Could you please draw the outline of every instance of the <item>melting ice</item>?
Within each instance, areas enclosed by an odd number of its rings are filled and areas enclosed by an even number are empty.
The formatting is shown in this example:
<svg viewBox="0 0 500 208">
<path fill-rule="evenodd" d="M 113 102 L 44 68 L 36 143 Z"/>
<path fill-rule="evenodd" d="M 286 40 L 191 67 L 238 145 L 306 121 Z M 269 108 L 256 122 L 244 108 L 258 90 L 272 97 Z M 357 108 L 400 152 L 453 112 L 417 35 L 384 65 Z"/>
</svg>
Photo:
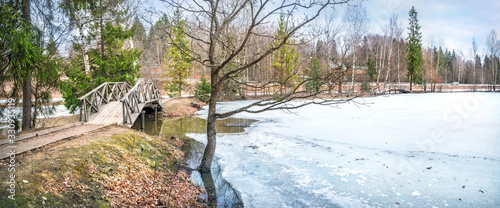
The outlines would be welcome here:
<svg viewBox="0 0 500 208">
<path fill-rule="evenodd" d="M 373 103 L 366 106 L 343 104 L 339 109 L 326 106 L 309 106 L 290 112 L 275 111 L 258 114 L 239 113 L 235 117 L 261 120 L 246 129 L 246 133 L 232 134 L 218 134 L 216 154 L 223 171 L 223 177 L 241 193 L 245 206 L 252 207 L 500 207 L 500 93 L 444 93 L 440 94 L 417 94 L 358 99 L 358 102 Z M 220 102 L 218 110 L 222 112 L 248 104 L 254 101 Z M 205 144 L 205 134 L 187 134 L 193 138 Z M 201 117 L 206 117 L 206 110 L 201 112 Z"/>
</svg>

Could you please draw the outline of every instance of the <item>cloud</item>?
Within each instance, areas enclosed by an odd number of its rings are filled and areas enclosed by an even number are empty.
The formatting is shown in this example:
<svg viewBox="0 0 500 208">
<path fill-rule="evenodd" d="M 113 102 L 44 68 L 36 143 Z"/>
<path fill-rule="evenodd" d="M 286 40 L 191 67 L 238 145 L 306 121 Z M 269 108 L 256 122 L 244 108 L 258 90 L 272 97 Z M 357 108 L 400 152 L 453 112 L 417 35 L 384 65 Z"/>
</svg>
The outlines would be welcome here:
<svg viewBox="0 0 500 208">
<path fill-rule="evenodd" d="M 371 20 L 370 25 L 370 32 L 375 33 L 382 34 L 382 27 L 386 25 L 390 14 L 395 13 L 399 15 L 399 20 L 402 24 L 404 29 L 403 37 L 407 37 L 408 17 L 408 13 L 413 5 L 417 11 L 419 22 L 422 28 L 423 38 L 423 43 L 428 43 L 431 36 L 438 37 L 442 39 L 445 46 L 450 49 L 461 50 L 465 52 L 471 47 L 472 37 L 475 37 L 481 52 L 484 50 L 486 38 L 492 29 L 500 33 L 500 1 L 496 0 L 471 1 L 461 0 L 444 0 L 440 1 L 428 0 L 411 1 L 395 0 L 379 1 L 381 0 L 370 0 L 362 2 L 367 9 L 368 16 Z"/>
</svg>

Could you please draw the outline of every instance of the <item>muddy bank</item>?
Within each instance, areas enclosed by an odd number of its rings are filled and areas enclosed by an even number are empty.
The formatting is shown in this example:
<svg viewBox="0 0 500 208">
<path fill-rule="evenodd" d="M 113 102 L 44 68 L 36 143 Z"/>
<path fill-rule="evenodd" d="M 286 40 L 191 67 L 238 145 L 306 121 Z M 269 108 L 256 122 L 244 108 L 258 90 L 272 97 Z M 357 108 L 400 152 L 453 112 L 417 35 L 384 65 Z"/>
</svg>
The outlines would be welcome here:
<svg viewBox="0 0 500 208">
<path fill-rule="evenodd" d="M 195 97 L 190 97 L 188 98 L 183 97 L 179 98 L 170 98 L 163 102 L 163 112 L 162 112 L 164 117 L 184 117 L 196 115 L 196 112 L 202 108 L 205 104 L 204 102 L 199 99 Z"/>
<path fill-rule="evenodd" d="M 243 207 L 243 203 L 239 192 L 233 188 L 231 184 L 222 177 L 222 172 L 218 158 L 214 158 L 211 173 L 201 173 L 196 170 L 200 163 L 205 145 L 193 139 L 186 136 L 187 133 L 195 133 L 204 134 L 206 127 L 206 120 L 201 118 L 195 117 L 167 118 L 161 119 L 154 121 L 152 117 L 146 117 L 146 129 L 140 130 L 146 133 L 164 138 L 177 139 L 187 142 L 182 149 L 185 154 L 184 163 L 185 169 L 190 171 L 191 180 L 196 186 L 200 186 L 207 192 L 203 194 L 203 198 L 208 201 L 211 206 L 222 207 Z M 244 133 L 246 127 L 257 121 L 253 120 L 232 118 L 218 120 L 216 126 L 217 132 L 222 134 L 227 133 Z M 134 128 L 140 129 L 140 124 L 137 122 Z"/>
</svg>

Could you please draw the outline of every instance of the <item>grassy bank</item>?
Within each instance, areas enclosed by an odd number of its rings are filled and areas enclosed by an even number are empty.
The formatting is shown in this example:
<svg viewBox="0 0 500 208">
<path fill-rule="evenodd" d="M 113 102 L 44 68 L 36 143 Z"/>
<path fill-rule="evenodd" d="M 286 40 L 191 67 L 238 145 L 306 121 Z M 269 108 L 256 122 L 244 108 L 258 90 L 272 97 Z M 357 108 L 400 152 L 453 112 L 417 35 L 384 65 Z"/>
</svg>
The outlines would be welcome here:
<svg viewBox="0 0 500 208">
<path fill-rule="evenodd" d="M 71 207 L 75 206 L 94 207 L 200 207 L 204 205 L 199 201 L 200 189 L 191 183 L 186 173 L 178 170 L 178 164 L 182 163 L 184 153 L 180 149 L 184 141 L 152 137 L 126 128 L 112 126 L 66 141 L 60 142 L 37 151 L 21 156 L 16 156 L 15 172 L 8 172 L 8 161 L 2 161 L 0 172 L 0 178 L 2 182 L 0 190 L 0 207 Z M 10 173 L 15 174 L 16 185 L 15 201 L 7 197 L 12 194 L 7 191 Z"/>
</svg>

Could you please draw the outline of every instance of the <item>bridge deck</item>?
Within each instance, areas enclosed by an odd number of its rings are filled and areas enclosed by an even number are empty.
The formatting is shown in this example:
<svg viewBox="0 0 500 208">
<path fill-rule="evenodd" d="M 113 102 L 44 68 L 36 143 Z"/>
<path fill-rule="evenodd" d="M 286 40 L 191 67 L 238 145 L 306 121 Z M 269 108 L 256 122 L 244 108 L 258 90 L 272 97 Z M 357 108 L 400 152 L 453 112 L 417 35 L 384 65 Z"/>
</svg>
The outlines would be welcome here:
<svg viewBox="0 0 500 208">
<path fill-rule="evenodd" d="M 123 123 L 123 112 L 122 103 L 118 101 L 114 101 L 109 103 L 105 105 L 102 105 L 98 112 L 91 115 L 88 120 L 87 124 L 104 125 L 117 124 L 122 125 Z M 139 117 L 140 113 L 132 113 L 131 115 L 132 121 L 134 121 Z M 146 104 L 143 103 L 139 104 L 139 109 L 143 109 L 145 105 Z"/>
</svg>

